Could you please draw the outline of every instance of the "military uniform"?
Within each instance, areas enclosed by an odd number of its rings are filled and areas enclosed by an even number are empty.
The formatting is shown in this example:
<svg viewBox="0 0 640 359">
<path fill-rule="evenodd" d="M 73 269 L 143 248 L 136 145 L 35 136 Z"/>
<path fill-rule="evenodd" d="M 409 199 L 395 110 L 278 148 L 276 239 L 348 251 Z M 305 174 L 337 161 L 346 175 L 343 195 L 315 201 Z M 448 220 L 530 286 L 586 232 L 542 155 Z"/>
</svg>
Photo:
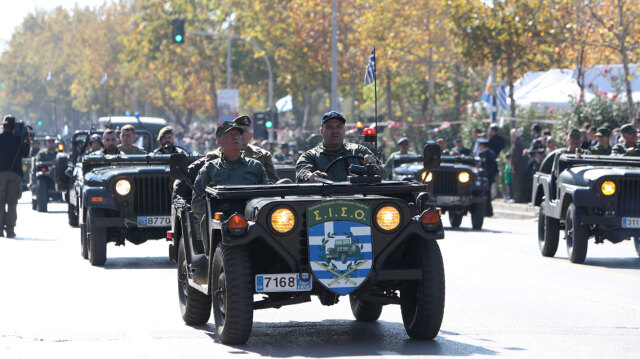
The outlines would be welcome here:
<svg viewBox="0 0 640 359">
<path fill-rule="evenodd" d="M 286 154 L 282 152 L 280 152 L 276 154 L 272 157 L 279 163 L 293 163 L 294 157 L 292 153 L 288 153 Z"/>
<path fill-rule="evenodd" d="M 173 154 L 175 153 L 186 154 L 188 153 L 184 150 L 175 146 L 171 145 L 169 146 L 161 146 L 157 148 L 152 152 L 155 154 Z"/>
<path fill-rule="evenodd" d="M 393 174 L 393 167 L 394 159 L 399 158 L 417 155 L 413 152 L 409 151 L 405 154 L 402 154 L 401 151 L 396 151 L 392 153 L 391 153 L 385 163 L 384 168 L 388 176 L 388 178 L 391 178 Z"/>
<path fill-rule="evenodd" d="M 591 147 L 590 152 L 590 154 L 595 155 L 610 155 L 612 152 L 612 147 L 610 146 L 603 147 L 598 144 L 594 145 L 596 146 Z"/>
<path fill-rule="evenodd" d="M 334 160 L 342 156 L 353 155 L 373 155 L 371 151 L 364 146 L 352 143 L 344 142 L 341 148 L 336 151 L 331 151 L 325 148 L 322 142 L 314 148 L 305 152 L 299 159 L 296 165 L 296 182 L 307 182 L 311 175 L 317 170 L 324 172 L 328 165 Z M 328 179 L 334 181 L 347 181 L 349 164 L 361 165 L 361 161 L 355 158 L 351 158 L 335 165 L 329 170 Z M 386 178 L 386 172 L 383 167 L 378 165 L 376 168 L 376 174 L 380 175 L 382 178 Z"/>
<path fill-rule="evenodd" d="M 126 150 L 123 148 L 121 144 L 117 146 L 117 148 L 122 154 L 131 155 L 139 155 L 141 154 L 146 155 L 147 153 L 144 149 L 135 145 L 133 145 L 131 149 Z"/>
<path fill-rule="evenodd" d="M 55 161 L 57 153 L 55 150 L 53 152 L 45 151 L 39 152 L 36 157 L 36 161 L 41 162 L 48 162 Z"/>
<path fill-rule="evenodd" d="M 106 148 L 103 148 L 103 149 L 89 153 L 89 155 L 98 155 L 102 156 L 111 155 L 121 155 L 125 154 L 125 153 L 118 149 L 116 153 L 107 153 L 105 152 Z"/>
<path fill-rule="evenodd" d="M 194 214 L 201 220 L 206 211 L 206 201 L 199 195 L 204 193 L 205 188 L 210 185 L 247 185 L 268 184 L 268 179 L 264 167 L 255 159 L 245 157 L 241 157 L 235 161 L 228 161 L 222 157 L 207 162 L 201 169 L 194 183 L 194 189 L 192 203 L 192 209 Z"/>
<path fill-rule="evenodd" d="M 611 150 L 611 155 L 614 156 L 625 156 L 626 154 L 627 149 L 630 148 L 625 144 L 627 143 L 622 143 L 620 144 L 616 144 Z M 629 156 L 637 157 L 640 156 L 640 149 L 636 148 L 636 152 L 632 155 Z"/>
<path fill-rule="evenodd" d="M 249 158 L 257 160 L 263 167 L 267 174 L 270 183 L 276 183 L 279 179 L 276 172 L 271 153 L 256 146 L 249 144 L 243 151 L 242 157 Z M 221 157 L 221 151 L 219 148 L 215 150 L 207 153 L 207 161 L 211 161 Z"/>
</svg>

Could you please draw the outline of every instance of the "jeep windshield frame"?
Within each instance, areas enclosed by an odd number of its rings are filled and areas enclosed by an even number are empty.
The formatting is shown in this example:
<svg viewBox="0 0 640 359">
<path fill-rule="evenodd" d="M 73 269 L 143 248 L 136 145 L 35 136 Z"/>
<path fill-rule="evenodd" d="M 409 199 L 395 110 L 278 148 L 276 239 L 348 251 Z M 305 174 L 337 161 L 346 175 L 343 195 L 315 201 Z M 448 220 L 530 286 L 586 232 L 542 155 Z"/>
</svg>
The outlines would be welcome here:
<svg viewBox="0 0 640 359">
<path fill-rule="evenodd" d="M 586 155 L 577 156 L 573 154 L 561 154 L 558 160 L 558 168 L 560 172 L 575 166 L 596 166 L 601 167 L 605 166 L 620 167 L 640 167 L 640 157 L 610 156 Z"/>
</svg>

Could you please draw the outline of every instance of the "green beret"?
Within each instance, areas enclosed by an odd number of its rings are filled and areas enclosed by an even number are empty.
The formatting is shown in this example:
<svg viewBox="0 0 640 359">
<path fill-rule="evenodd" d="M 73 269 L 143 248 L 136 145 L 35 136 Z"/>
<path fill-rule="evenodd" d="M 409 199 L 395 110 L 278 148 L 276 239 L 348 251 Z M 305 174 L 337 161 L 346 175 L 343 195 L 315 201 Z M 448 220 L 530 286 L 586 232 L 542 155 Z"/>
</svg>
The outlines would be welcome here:
<svg viewBox="0 0 640 359">
<path fill-rule="evenodd" d="M 634 125 L 630 124 L 625 124 L 620 128 L 620 132 L 624 134 L 630 134 L 636 132 L 636 129 Z"/>
<path fill-rule="evenodd" d="M 157 140 L 158 141 L 166 134 L 173 134 L 173 130 L 171 126 L 164 126 L 159 132 Z"/>
</svg>

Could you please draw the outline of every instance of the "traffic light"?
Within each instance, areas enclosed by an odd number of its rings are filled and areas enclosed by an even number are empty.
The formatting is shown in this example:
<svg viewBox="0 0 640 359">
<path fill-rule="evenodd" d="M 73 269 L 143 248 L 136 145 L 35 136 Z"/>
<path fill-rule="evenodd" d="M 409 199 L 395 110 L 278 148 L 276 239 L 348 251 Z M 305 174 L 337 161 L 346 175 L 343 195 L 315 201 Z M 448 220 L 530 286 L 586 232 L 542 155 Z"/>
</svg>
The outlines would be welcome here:
<svg viewBox="0 0 640 359">
<path fill-rule="evenodd" d="M 185 20 L 183 19 L 176 19 L 172 20 L 172 42 L 175 43 L 180 44 L 184 43 L 184 39 L 185 31 L 184 32 L 185 25 Z"/>
<path fill-rule="evenodd" d="M 270 121 L 267 121 L 267 117 L 268 113 L 266 112 L 257 112 L 253 114 L 253 134 L 255 139 L 267 139 L 268 135 L 267 122 L 269 122 L 271 127 L 274 124 Z"/>
<path fill-rule="evenodd" d="M 38 120 L 37 122 L 37 126 L 42 126 L 43 124 L 42 120 Z"/>
</svg>

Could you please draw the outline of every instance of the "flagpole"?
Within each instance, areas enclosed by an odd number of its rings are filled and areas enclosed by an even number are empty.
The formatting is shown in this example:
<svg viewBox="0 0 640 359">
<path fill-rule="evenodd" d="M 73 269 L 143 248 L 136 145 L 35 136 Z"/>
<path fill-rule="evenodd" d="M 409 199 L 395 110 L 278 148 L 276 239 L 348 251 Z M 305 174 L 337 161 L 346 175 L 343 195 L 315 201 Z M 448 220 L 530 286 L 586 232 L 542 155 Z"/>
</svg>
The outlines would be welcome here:
<svg viewBox="0 0 640 359">
<path fill-rule="evenodd" d="M 51 79 L 51 81 L 53 89 L 53 99 L 52 103 L 53 111 L 53 115 L 54 127 L 57 135 L 59 132 L 56 115 L 56 92 L 55 81 L 52 74 Z"/>
<path fill-rule="evenodd" d="M 375 138 L 374 149 L 374 154 L 377 159 L 378 155 L 377 139 L 378 137 L 378 128 L 377 123 L 378 125 L 377 103 L 377 69 L 378 65 L 376 60 L 375 59 L 375 45 L 373 49 L 374 57 L 374 65 L 375 63 L 374 72 L 374 117 L 376 134 Z"/>
</svg>

